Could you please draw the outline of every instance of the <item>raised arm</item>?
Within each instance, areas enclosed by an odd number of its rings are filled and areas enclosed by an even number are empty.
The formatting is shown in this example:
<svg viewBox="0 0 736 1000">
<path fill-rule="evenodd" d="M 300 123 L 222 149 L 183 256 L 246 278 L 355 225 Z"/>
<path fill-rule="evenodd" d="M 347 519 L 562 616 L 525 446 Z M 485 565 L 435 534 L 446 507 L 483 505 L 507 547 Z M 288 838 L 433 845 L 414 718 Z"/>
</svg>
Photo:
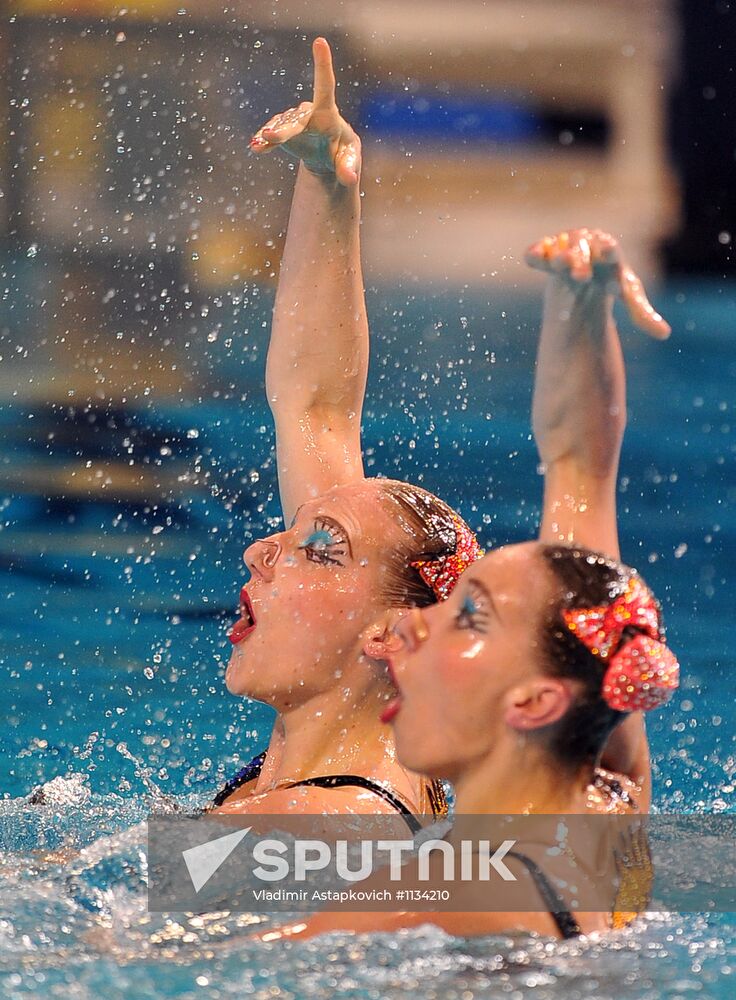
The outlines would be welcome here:
<svg viewBox="0 0 736 1000">
<path fill-rule="evenodd" d="M 320 37 L 314 41 L 314 99 L 273 118 L 251 139 L 251 149 L 260 154 L 280 147 L 300 160 L 278 285 L 266 371 L 266 391 L 276 425 L 277 463 L 282 509 L 287 525 L 302 502 L 334 486 L 363 478 L 360 438 L 360 424 L 368 364 L 368 331 L 360 257 L 359 229 L 360 215 L 360 141 L 349 125 L 341 118 L 335 102 L 335 82 L 329 45 Z"/>
<path fill-rule="evenodd" d="M 542 329 L 538 353 L 533 406 L 533 423 L 536 442 L 545 470 L 544 505 L 539 539 L 549 543 L 575 543 L 618 558 L 619 547 L 616 517 L 616 484 L 620 449 L 626 422 L 625 368 L 613 314 L 614 296 L 621 295 L 635 324 L 659 340 L 669 336 L 670 328 L 650 304 L 638 278 L 623 262 L 616 240 L 601 231 L 576 230 L 540 241 L 527 251 L 527 263 L 548 273 Z M 642 786 L 643 808 L 648 807 L 650 788 L 648 747 L 642 714 L 629 717 L 614 733 L 603 756 L 602 765 L 629 776 Z"/>
<path fill-rule="evenodd" d="M 613 317 L 614 295 L 621 294 L 636 325 L 657 338 L 667 337 L 671 329 L 649 304 L 638 277 L 622 262 L 616 240 L 600 231 L 576 230 L 540 241 L 527 251 L 527 263 L 548 273 L 533 402 L 533 424 L 536 443 L 546 475 L 540 540 L 548 542 L 574 542 L 617 558 L 619 554 L 615 499 L 619 456 L 626 420 L 625 371 L 619 339 Z"/>
</svg>

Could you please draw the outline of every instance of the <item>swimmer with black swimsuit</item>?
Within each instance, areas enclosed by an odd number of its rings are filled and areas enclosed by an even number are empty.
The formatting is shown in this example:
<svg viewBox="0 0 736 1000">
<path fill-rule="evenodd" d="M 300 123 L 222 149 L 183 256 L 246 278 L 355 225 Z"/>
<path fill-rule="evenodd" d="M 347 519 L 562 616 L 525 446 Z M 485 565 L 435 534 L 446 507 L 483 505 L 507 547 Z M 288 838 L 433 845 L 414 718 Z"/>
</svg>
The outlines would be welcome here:
<svg viewBox="0 0 736 1000">
<path fill-rule="evenodd" d="M 241 594 L 241 616 L 230 634 L 233 646 L 225 680 L 231 692 L 271 704 L 279 714 L 261 767 L 218 796 L 215 810 L 226 812 L 390 812 L 402 801 L 414 815 L 443 812 L 441 786 L 406 769 L 396 757 L 391 733 L 377 721 L 395 692 L 384 665 L 397 643 L 394 629 L 410 608 L 430 606 L 449 597 L 462 571 L 479 556 L 478 544 L 464 521 L 436 496 L 409 484 L 365 477 L 360 444 L 360 424 L 368 361 L 368 336 L 359 247 L 361 144 L 356 134 L 338 113 L 329 45 L 320 38 L 314 44 L 314 100 L 275 117 L 255 135 L 250 148 L 260 156 L 280 147 L 300 160 L 279 281 L 266 372 L 267 395 L 275 419 L 279 487 L 286 529 L 250 544 L 244 557 L 252 578 Z M 608 314 L 594 294 L 591 302 L 564 314 L 559 297 L 546 303 L 535 389 L 535 435 L 548 471 L 541 536 L 544 541 L 572 540 L 609 552 L 615 541 L 614 480 L 622 431 L 623 368 L 616 343 L 599 327 Z M 582 232 L 564 249 L 561 236 L 545 263 L 557 268 L 559 250 L 577 276 L 599 265 L 599 234 L 589 234 L 587 258 Z M 603 760 L 614 771 L 622 759 L 643 760 L 647 743 L 637 720 Z M 639 325 L 658 325 L 647 313 Z"/>
<path fill-rule="evenodd" d="M 419 486 L 365 477 L 360 444 L 360 426 L 368 359 L 368 335 L 359 250 L 360 140 L 338 113 L 329 49 L 316 47 L 314 99 L 268 123 L 253 140 L 252 149 L 261 153 L 278 144 L 301 159 L 280 276 L 266 370 L 266 392 L 275 419 L 279 489 L 286 529 L 250 544 L 243 557 L 252 578 L 241 592 L 241 617 L 231 632 L 232 652 L 225 679 L 230 692 L 269 703 L 279 713 L 266 753 L 261 753 L 217 794 L 210 808 L 219 812 L 398 813 L 405 817 L 445 815 L 443 786 L 406 770 L 397 762 L 391 736 L 377 718 L 394 691 L 382 660 L 394 626 L 409 607 L 427 605 L 449 596 L 452 582 L 442 568 L 466 566 L 481 552 L 471 530 L 449 506 Z M 277 130 L 305 124 L 305 109 L 309 110 L 309 134 L 289 139 Z"/>
<path fill-rule="evenodd" d="M 399 758 L 409 766 L 452 782 L 456 795 L 456 817 L 448 841 L 461 843 L 464 817 L 492 814 L 550 815 L 557 830 L 560 816 L 637 813 L 633 786 L 625 777 L 596 775 L 596 767 L 609 735 L 634 713 L 662 706 L 677 687 L 680 668 L 664 641 L 659 605 L 636 571 L 588 550 L 530 542 L 499 549 L 484 557 L 465 573 L 452 597 L 444 605 L 410 612 L 397 627 L 403 643 L 390 662 L 398 693 L 390 714 Z M 453 912 L 325 913 L 262 936 L 266 939 L 311 935 L 336 930 L 391 930 L 433 923 L 450 933 L 466 936 L 523 930 L 565 938 L 613 929 L 636 914 L 618 912 L 618 899 L 632 901 L 632 885 L 621 886 L 608 911 L 576 912 L 559 887 L 571 887 L 609 850 L 611 866 L 618 862 L 610 824 L 591 826 L 571 862 L 563 850 L 550 851 L 558 842 L 516 841 L 503 859 L 516 881 L 538 897 L 530 909 L 482 911 L 483 898 L 508 900 L 509 883 L 461 882 L 454 887 Z M 652 869 L 644 849 L 635 872 L 631 866 L 621 875 L 643 887 L 640 905 L 644 906 Z M 416 884 L 416 866 L 408 865 L 401 877 L 402 888 Z"/>
<path fill-rule="evenodd" d="M 580 229 L 542 240 L 528 251 L 527 262 L 549 274 L 534 409 L 536 439 L 547 468 L 542 543 L 527 543 L 492 552 L 467 569 L 447 603 L 410 611 L 397 626 L 397 643 L 388 660 L 398 694 L 382 715 L 392 725 L 399 759 L 408 766 L 454 783 L 457 820 L 467 814 L 632 814 L 649 811 L 651 781 L 643 712 L 664 703 L 678 684 L 678 664 L 663 640 L 658 604 L 636 573 L 617 562 L 618 542 L 615 513 L 617 457 L 625 416 L 623 364 L 612 312 L 614 294 L 621 294 L 636 322 L 654 336 L 665 337 L 670 329 L 647 302 L 640 283 L 623 261 L 617 243 L 608 235 Z M 634 912 L 573 913 L 556 892 L 549 859 L 525 848 L 508 863 L 536 886 L 538 910 L 532 913 L 482 912 L 477 897 L 467 910 L 451 913 L 322 913 L 302 923 L 267 933 L 264 937 L 307 936 L 336 929 L 387 930 L 433 922 L 452 934 L 485 934 L 518 929 L 565 937 L 621 926 Z M 551 356 L 545 332 L 565 326 L 580 350 Z M 624 878 L 639 885 L 642 907 L 651 870 L 645 849 L 640 849 L 636 869 Z M 594 430 L 593 439 L 572 431 L 571 411 Z M 596 538 L 607 557 L 578 546 L 581 536 Z M 588 381 L 592 367 L 607 390 L 592 393 Z M 560 476 L 578 486 L 561 492 Z M 609 445 L 595 452 L 602 439 Z M 584 327 L 584 338 L 572 331 Z"/>
</svg>

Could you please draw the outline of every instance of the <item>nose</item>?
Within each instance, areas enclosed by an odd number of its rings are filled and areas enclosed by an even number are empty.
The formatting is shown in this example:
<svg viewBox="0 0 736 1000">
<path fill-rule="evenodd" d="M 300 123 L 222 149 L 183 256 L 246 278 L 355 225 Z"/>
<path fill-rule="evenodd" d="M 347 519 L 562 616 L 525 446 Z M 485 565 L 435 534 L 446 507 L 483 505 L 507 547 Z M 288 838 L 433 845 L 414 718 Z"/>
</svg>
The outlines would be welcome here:
<svg viewBox="0 0 736 1000">
<path fill-rule="evenodd" d="M 405 648 L 409 651 L 415 651 L 419 645 L 428 639 L 429 633 L 426 619 L 420 608 L 413 608 L 399 622 L 395 630 L 401 639 Z"/>
<path fill-rule="evenodd" d="M 245 550 L 243 557 L 244 561 L 252 576 L 260 576 L 269 581 L 273 580 L 274 570 L 282 551 L 282 546 L 277 537 L 258 539 Z"/>
</svg>

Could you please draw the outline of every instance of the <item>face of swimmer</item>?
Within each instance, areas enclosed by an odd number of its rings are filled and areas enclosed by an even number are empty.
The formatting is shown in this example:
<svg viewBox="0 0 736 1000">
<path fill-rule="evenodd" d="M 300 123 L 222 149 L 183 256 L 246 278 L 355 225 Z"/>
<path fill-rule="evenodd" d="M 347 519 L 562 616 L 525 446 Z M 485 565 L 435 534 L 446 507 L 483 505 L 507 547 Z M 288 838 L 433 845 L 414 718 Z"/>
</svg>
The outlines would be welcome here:
<svg viewBox="0 0 736 1000">
<path fill-rule="evenodd" d="M 539 627 L 554 593 L 554 582 L 540 555 L 536 542 L 495 550 L 466 570 L 448 600 L 430 608 L 412 611 L 397 625 L 403 648 L 390 656 L 391 670 L 400 694 L 383 715 L 393 726 L 398 757 L 404 766 L 429 775 L 454 779 L 466 768 L 490 753 L 504 734 L 532 732 L 558 721 L 570 706 L 574 693 L 570 682 L 544 675 L 538 643 Z"/>
<path fill-rule="evenodd" d="M 360 656 L 364 650 L 372 656 L 381 656 L 380 636 L 392 639 L 390 628 L 397 620 L 381 596 L 385 568 L 382 556 L 400 531 L 383 505 L 379 487 L 371 480 L 352 486 L 338 487 L 299 508 L 291 528 L 252 543 L 243 555 L 252 577 L 241 593 L 241 617 L 231 633 L 233 648 L 225 677 L 229 692 L 262 700 L 281 711 L 337 688 L 379 684 L 390 694 L 392 689 L 385 667 Z"/>
</svg>

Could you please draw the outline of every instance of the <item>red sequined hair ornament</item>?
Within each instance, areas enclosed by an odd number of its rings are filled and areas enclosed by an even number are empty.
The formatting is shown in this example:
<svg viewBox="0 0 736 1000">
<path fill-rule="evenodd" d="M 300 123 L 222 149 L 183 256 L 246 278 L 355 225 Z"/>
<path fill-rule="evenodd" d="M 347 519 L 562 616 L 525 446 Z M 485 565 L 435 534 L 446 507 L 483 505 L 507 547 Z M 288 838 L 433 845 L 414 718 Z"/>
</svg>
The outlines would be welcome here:
<svg viewBox="0 0 736 1000">
<path fill-rule="evenodd" d="M 433 591 L 438 601 L 442 601 L 448 598 L 463 572 L 475 561 L 483 556 L 483 552 L 474 533 L 459 516 L 453 515 L 453 522 L 456 538 L 454 553 L 443 555 L 433 559 L 412 561 L 410 565 L 418 571 L 422 579 Z"/>
<path fill-rule="evenodd" d="M 621 712 L 646 711 L 665 703 L 679 685 L 679 662 L 661 639 L 659 607 L 653 595 L 638 577 L 632 575 L 623 593 L 610 604 L 591 608 L 564 609 L 562 613 L 566 626 L 594 655 L 608 664 L 602 687 L 602 696 L 610 707 Z M 639 634 L 621 643 L 626 628 L 637 629 Z"/>
</svg>

